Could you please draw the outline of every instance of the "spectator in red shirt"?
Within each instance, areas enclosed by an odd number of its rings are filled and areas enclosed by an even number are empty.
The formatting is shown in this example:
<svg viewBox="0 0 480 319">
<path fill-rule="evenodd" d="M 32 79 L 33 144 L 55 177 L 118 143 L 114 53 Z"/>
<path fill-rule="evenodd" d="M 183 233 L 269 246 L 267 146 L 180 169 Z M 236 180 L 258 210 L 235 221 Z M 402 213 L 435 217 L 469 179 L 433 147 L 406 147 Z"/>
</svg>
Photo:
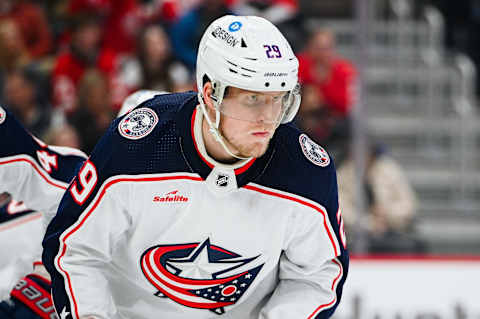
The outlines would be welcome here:
<svg viewBox="0 0 480 319">
<path fill-rule="evenodd" d="M 299 79 L 302 84 L 308 84 L 316 86 L 320 94 L 321 101 L 324 106 L 333 116 L 340 117 L 344 117 L 348 116 L 351 110 L 353 102 L 353 90 L 356 74 L 355 67 L 348 61 L 340 57 L 335 51 L 335 41 L 333 33 L 328 30 L 320 29 L 315 31 L 309 40 L 306 50 L 299 55 Z"/>
<path fill-rule="evenodd" d="M 350 114 L 354 100 L 353 91 L 356 73 L 354 66 L 348 61 L 336 55 L 334 36 L 330 30 L 316 30 L 311 37 L 305 51 L 299 55 L 299 80 L 302 84 L 303 90 L 302 104 L 297 119 L 297 125 L 309 133 L 317 142 L 327 146 L 337 162 L 341 161 L 347 149 L 350 132 Z"/>
<path fill-rule="evenodd" d="M 112 8 L 112 0 L 68 0 L 68 13 L 73 15 L 90 13 L 96 15 L 102 16 L 103 17 L 107 16 Z"/>
<path fill-rule="evenodd" d="M 136 39 L 142 29 L 146 24 L 154 22 L 159 22 L 167 24 L 172 22 L 178 17 L 178 1 L 172 0 L 153 0 L 145 4 L 141 1 L 137 0 L 71 0 L 68 7 L 68 12 L 73 15 L 90 13 L 91 14 L 101 15 L 105 20 L 102 39 L 102 47 L 114 51 L 118 54 L 127 54 L 134 53 L 136 46 Z"/>
<path fill-rule="evenodd" d="M 9 19 L 13 19 L 18 26 L 26 47 L 31 57 L 36 58 L 44 56 L 50 52 L 52 45 L 52 37 L 48 23 L 44 12 L 41 7 L 26 1 L 2 0 L 0 3 L 0 20 Z"/>
<path fill-rule="evenodd" d="M 100 50 L 101 30 L 99 19 L 82 17 L 78 21 L 73 30 L 71 43 L 69 49 L 57 57 L 52 74 L 53 98 L 54 106 L 60 108 L 68 114 L 75 110 L 77 106 L 77 89 L 78 83 L 88 68 L 96 68 L 105 73 L 108 77 L 112 76 L 115 69 L 116 57 L 112 51 L 108 50 Z"/>
</svg>

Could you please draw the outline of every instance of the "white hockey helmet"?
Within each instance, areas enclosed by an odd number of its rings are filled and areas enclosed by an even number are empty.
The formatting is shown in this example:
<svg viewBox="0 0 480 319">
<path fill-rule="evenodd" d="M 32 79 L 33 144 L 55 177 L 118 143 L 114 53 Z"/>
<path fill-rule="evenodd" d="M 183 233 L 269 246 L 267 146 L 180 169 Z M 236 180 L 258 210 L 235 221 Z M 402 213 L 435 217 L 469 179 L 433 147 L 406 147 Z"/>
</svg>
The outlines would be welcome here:
<svg viewBox="0 0 480 319">
<path fill-rule="evenodd" d="M 298 110 L 301 100 L 299 91 L 298 78 L 298 61 L 288 42 L 278 29 L 270 22 L 264 18 L 252 16 L 240 16 L 226 15 L 216 20 L 207 28 L 200 42 L 197 58 L 196 75 L 199 99 L 203 112 L 206 113 L 202 93 L 203 87 L 206 77 L 211 81 L 214 92 L 212 96 L 216 110 L 215 127 L 218 131 L 223 98 L 225 90 L 229 86 L 251 91 L 270 92 L 282 91 L 286 93 L 282 103 L 282 114 L 277 120 L 278 124 L 292 121 Z"/>
</svg>

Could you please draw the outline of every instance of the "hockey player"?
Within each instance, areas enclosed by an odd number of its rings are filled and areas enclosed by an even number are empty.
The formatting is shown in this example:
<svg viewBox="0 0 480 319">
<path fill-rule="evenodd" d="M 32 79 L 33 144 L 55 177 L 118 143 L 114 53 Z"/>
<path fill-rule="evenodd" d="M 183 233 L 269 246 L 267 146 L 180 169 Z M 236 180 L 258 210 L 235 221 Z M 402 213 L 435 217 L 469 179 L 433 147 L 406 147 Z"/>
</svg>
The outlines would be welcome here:
<svg viewBox="0 0 480 319">
<path fill-rule="evenodd" d="M 0 241 L 2 245 L 0 249 L 0 298 L 6 298 L 10 291 L 10 301 L 0 303 L 0 318 L 34 318 L 42 315 L 55 314 L 50 297 L 50 279 L 48 274 L 41 264 L 41 242 L 46 226 L 56 211 L 61 198 L 69 183 L 79 168 L 86 159 L 86 155 L 81 151 L 66 147 L 48 146 L 27 132 L 23 126 L 11 114 L 0 106 Z M 27 291 L 31 292 L 30 299 L 23 292 Z M 32 274 L 33 265 L 35 269 Z M 14 287 L 16 280 L 18 284 Z"/>
<path fill-rule="evenodd" d="M 86 159 L 86 155 L 81 151 L 66 147 L 48 146 L 28 133 L 12 115 L 0 107 L 0 132 L 5 138 L 0 140 L 0 173 L 0 207 L 0 241 L 2 245 L 0 252 L 0 301 L 0 318 L 8 318 L 29 319 L 56 316 L 51 302 L 50 289 L 50 276 L 41 263 L 41 244 L 46 226 L 55 213 L 61 198 L 70 181 Z M 118 116 L 125 114 L 136 105 L 154 96 L 165 92 L 146 90 L 140 90 L 130 95 L 124 102 Z M 36 206 L 43 209 L 47 214 L 28 208 Z M 24 201 L 14 200 L 9 192 L 14 193 Z M 32 299 L 25 299 L 25 293 L 36 297 Z M 26 207 L 25 202 L 33 206 Z M 34 268 L 32 273 L 32 263 Z"/>
<path fill-rule="evenodd" d="M 101 140 L 64 195 L 57 214 L 48 227 L 44 240 L 43 261 L 51 275 L 54 302 L 60 318 L 161 318 L 176 319 L 199 318 L 329 318 L 339 303 L 348 268 L 348 256 L 338 203 L 335 167 L 326 151 L 290 124 L 297 111 L 300 100 L 297 89 L 298 62 L 285 38 L 269 21 L 256 17 L 225 16 L 214 21 L 205 32 L 199 46 L 197 64 L 198 95 L 193 92 L 155 96 L 117 120 Z"/>
</svg>

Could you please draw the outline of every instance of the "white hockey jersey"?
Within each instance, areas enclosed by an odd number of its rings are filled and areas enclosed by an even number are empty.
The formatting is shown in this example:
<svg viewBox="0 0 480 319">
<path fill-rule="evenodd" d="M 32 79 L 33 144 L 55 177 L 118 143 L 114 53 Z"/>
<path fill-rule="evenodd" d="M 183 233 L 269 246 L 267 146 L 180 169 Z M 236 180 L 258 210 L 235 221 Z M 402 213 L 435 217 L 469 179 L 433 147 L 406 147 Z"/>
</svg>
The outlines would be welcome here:
<svg viewBox="0 0 480 319">
<path fill-rule="evenodd" d="M 41 262 L 41 242 L 47 224 L 56 212 L 59 203 L 70 181 L 87 156 L 82 152 L 72 148 L 48 146 L 28 133 L 12 115 L 0 106 L 0 275 L 0 299 L 5 298 L 20 277 L 32 271 L 33 262 Z"/>
<path fill-rule="evenodd" d="M 175 319 L 198 318 L 276 318 L 328 318 L 339 303 L 348 268 L 348 256 L 338 204 L 335 167 L 325 151 L 291 125 L 280 125 L 265 155 L 259 158 L 243 161 L 233 166 L 220 165 L 206 155 L 199 127 L 201 120 L 195 93 L 160 95 L 145 102 L 115 122 L 101 140 L 64 195 L 57 214 L 48 227 L 44 240 L 43 261 L 51 275 L 54 303 L 62 318 L 162 318 Z"/>
</svg>

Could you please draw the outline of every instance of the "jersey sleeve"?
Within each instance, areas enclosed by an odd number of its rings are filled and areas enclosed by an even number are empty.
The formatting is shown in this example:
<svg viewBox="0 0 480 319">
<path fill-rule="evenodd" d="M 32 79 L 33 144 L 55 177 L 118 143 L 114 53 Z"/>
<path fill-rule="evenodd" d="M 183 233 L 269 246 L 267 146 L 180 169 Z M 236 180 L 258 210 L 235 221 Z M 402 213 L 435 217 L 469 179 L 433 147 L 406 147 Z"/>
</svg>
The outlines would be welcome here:
<svg viewBox="0 0 480 319">
<path fill-rule="evenodd" d="M 332 160 L 327 167 L 312 166 L 302 174 L 300 168 L 296 173 L 302 179 L 306 189 L 300 201 L 311 210 L 310 214 L 295 214 L 290 221 L 290 235 L 280 259 L 279 270 L 279 283 L 270 299 L 260 313 L 259 319 L 300 318 L 318 319 L 331 317 L 340 301 L 349 266 L 349 259 L 341 214 L 338 203 L 338 191 L 336 174 L 334 165 Z"/>
<path fill-rule="evenodd" d="M 15 200 L 21 201 L 29 208 L 49 214 L 54 213 L 63 193 L 77 170 L 86 158 L 84 153 L 75 149 L 64 147 L 50 147 L 30 134 L 14 117 L 11 113 L 0 107 L 0 154 L 0 192 L 9 192 Z"/>
<path fill-rule="evenodd" d="M 10 112 L 0 107 L 0 196 L 11 199 L 4 207 L 4 212 L 0 207 L 0 238 L 0 242 L 5 242 L 4 249 L 1 255 L 1 274 L 2 282 L 6 284 L 0 288 L 9 289 L 19 275 L 23 275 L 32 269 L 32 264 L 41 260 L 41 241 L 47 224 L 56 212 L 60 200 L 70 181 L 86 158 L 85 153 L 72 148 L 49 146 L 31 135 L 15 118 Z"/>
<path fill-rule="evenodd" d="M 116 243 L 129 226 L 126 203 L 129 202 L 129 190 L 120 183 L 116 183 L 112 172 L 118 146 L 115 141 L 116 133 L 112 128 L 114 124 L 97 145 L 88 161 L 81 168 L 62 198 L 57 214 L 48 227 L 43 242 L 44 251 L 42 257 L 43 262 L 52 278 L 52 296 L 57 312 L 70 314 L 64 318 L 80 318 L 84 316 L 92 316 L 96 318 L 115 318 L 116 310 L 108 288 L 108 282 L 104 275 L 104 271 L 110 260 Z"/>
</svg>

